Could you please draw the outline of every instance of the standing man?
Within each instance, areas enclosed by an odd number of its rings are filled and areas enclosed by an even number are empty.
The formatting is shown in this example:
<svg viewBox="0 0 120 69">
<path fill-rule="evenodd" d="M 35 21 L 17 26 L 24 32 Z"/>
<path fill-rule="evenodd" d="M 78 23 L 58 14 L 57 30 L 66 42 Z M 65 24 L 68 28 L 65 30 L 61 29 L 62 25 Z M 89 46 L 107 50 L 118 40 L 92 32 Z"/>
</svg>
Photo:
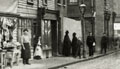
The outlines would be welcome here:
<svg viewBox="0 0 120 69">
<path fill-rule="evenodd" d="M 31 41 L 28 31 L 28 29 L 24 29 L 23 32 L 23 34 L 21 38 L 22 50 L 21 54 L 22 52 L 21 56 L 23 59 L 23 64 L 27 64 L 30 65 L 29 60 L 31 58 L 30 45 L 30 39 Z"/>
<path fill-rule="evenodd" d="M 106 54 L 108 42 L 108 38 L 105 33 L 104 33 L 101 39 L 101 52 L 102 54 L 104 49 L 104 54 Z"/>
<path fill-rule="evenodd" d="M 93 56 L 94 54 L 94 46 L 93 48 L 95 41 L 94 35 L 93 37 L 91 32 L 89 32 L 89 36 L 87 36 L 87 42 L 86 40 L 87 44 L 87 45 L 89 49 L 89 56 Z"/>
<path fill-rule="evenodd" d="M 68 33 L 69 35 L 69 31 L 66 31 L 66 32 L 63 43 L 63 48 L 62 52 L 63 56 L 70 56 L 71 54 L 71 43 Z"/>
</svg>

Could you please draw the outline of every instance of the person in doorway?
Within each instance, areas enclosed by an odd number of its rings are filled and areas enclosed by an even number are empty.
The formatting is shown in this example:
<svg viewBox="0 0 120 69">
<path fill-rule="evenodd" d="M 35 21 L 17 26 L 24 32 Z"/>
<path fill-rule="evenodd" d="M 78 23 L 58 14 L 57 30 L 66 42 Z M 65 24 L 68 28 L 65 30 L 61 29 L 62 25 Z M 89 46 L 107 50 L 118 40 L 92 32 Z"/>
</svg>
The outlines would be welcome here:
<svg viewBox="0 0 120 69">
<path fill-rule="evenodd" d="M 43 58 L 43 54 L 41 42 L 41 37 L 39 37 L 38 40 L 38 42 L 35 50 L 34 59 L 42 59 Z"/>
<path fill-rule="evenodd" d="M 21 54 L 22 52 L 21 56 L 23 59 L 23 64 L 27 64 L 30 65 L 29 60 L 31 57 L 30 44 L 30 39 L 31 41 L 29 34 L 28 33 L 28 29 L 24 29 L 23 32 L 24 33 L 21 38 L 22 50 Z"/>
<path fill-rule="evenodd" d="M 101 53 L 102 55 L 104 49 L 104 53 L 105 55 L 107 51 L 108 39 L 108 38 L 105 33 L 104 33 L 101 39 Z"/>
<path fill-rule="evenodd" d="M 87 42 L 86 40 L 87 44 L 87 45 L 89 49 L 89 56 L 93 56 L 94 54 L 94 46 L 95 40 L 94 35 L 93 37 L 91 32 L 89 32 L 89 36 L 87 36 Z"/>
<path fill-rule="evenodd" d="M 33 45 L 33 56 L 35 54 L 35 50 L 38 42 L 38 37 L 35 35 L 33 35 L 34 42 Z"/>
<path fill-rule="evenodd" d="M 75 59 L 76 58 L 76 54 L 78 45 L 77 46 L 78 40 L 76 36 L 76 33 L 73 33 L 72 46 L 72 55 Z"/>
<path fill-rule="evenodd" d="M 66 32 L 63 43 L 63 48 L 62 52 L 63 56 L 70 56 L 71 54 L 71 43 L 68 33 L 69 35 L 69 31 L 66 31 Z"/>
</svg>

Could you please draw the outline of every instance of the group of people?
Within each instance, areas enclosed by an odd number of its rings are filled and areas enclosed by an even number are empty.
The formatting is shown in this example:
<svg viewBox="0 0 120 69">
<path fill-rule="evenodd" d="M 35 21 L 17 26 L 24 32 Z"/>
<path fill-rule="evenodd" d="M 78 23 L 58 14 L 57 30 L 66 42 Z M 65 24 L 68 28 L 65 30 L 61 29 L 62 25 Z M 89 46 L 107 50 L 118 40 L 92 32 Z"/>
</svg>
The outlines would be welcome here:
<svg viewBox="0 0 120 69">
<path fill-rule="evenodd" d="M 81 39 L 76 37 L 76 33 L 73 33 L 73 36 L 72 43 L 69 37 L 69 31 L 66 31 L 66 32 L 63 43 L 63 48 L 62 52 L 63 56 L 71 56 L 71 55 L 76 58 L 78 55 L 80 59 L 81 57 L 81 52 L 82 44 L 83 44 L 81 40 Z"/>
<path fill-rule="evenodd" d="M 30 43 L 31 39 L 28 32 L 29 32 L 28 29 L 24 29 L 23 32 L 23 34 L 21 38 L 22 48 L 21 54 L 21 58 L 23 58 L 23 64 L 27 64 L 30 65 L 29 60 L 31 57 L 31 53 L 30 49 L 31 51 L 30 47 Z M 39 59 L 43 58 L 43 56 L 41 44 L 41 38 L 40 35 L 36 41 L 35 39 L 36 43 L 35 41 L 35 46 L 33 52 L 34 50 L 33 54 L 34 53 L 33 55 L 35 59 Z"/>
<path fill-rule="evenodd" d="M 71 56 L 72 54 L 73 57 L 77 57 L 78 55 L 81 59 L 81 51 L 84 51 L 80 49 L 84 48 L 83 47 L 83 44 L 81 40 L 81 39 L 76 37 L 76 33 L 73 33 L 73 37 L 72 41 L 70 40 L 69 35 L 69 31 L 66 31 L 66 33 L 64 37 L 63 45 L 62 54 L 64 56 Z M 89 56 L 92 56 L 90 57 L 94 56 L 96 44 L 95 38 L 90 31 L 89 34 L 87 37 L 86 42 L 87 47 L 88 45 Z M 105 55 L 107 51 L 108 42 L 108 38 L 104 32 L 103 35 L 101 39 L 101 49 L 100 53 L 103 53 L 103 51 Z"/>
<path fill-rule="evenodd" d="M 77 57 L 81 58 L 82 54 L 81 56 L 81 51 L 83 51 L 83 46 L 84 46 L 82 41 L 81 40 L 80 36 L 78 39 L 76 35 L 77 35 L 74 31 L 72 41 L 70 40 L 69 35 L 69 31 L 66 31 L 65 34 L 63 44 L 62 55 L 65 56 L 71 56 L 75 58 Z M 22 52 L 21 56 L 23 59 L 23 64 L 30 64 L 29 61 L 30 57 L 31 59 L 30 44 L 30 40 L 31 40 L 29 36 L 28 35 L 28 29 L 24 29 L 23 31 L 24 33 L 22 37 L 21 38 L 22 42 L 21 40 L 22 46 Z M 95 51 L 95 47 L 96 43 L 95 38 L 92 34 L 93 33 L 89 33 L 89 36 L 87 36 L 86 44 L 87 44 L 89 51 L 89 56 L 93 56 Z M 37 41 L 36 46 L 34 49 L 34 55 L 38 56 L 35 58 L 42 58 L 43 56 L 42 52 L 41 43 L 40 41 L 41 37 L 39 37 Z M 108 38 L 105 33 L 104 34 L 101 39 L 101 53 L 103 53 L 103 50 L 105 54 L 107 50 L 108 40 Z"/>
<path fill-rule="evenodd" d="M 89 56 L 93 56 L 94 55 L 96 43 L 95 38 L 92 34 L 93 33 L 89 32 L 89 36 L 87 36 L 87 41 L 86 41 L 89 51 Z M 103 51 L 105 55 L 107 51 L 108 41 L 109 43 L 108 38 L 104 32 L 103 35 L 101 39 L 101 50 L 100 52 L 102 55 Z"/>
</svg>

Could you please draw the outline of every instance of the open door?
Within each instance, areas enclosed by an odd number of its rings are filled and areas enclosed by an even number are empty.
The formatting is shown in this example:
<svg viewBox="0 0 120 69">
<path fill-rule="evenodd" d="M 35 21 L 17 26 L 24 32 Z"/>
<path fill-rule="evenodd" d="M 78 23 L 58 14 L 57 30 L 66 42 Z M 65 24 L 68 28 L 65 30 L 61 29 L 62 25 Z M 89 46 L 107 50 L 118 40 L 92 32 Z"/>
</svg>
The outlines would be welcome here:
<svg viewBox="0 0 120 69">
<path fill-rule="evenodd" d="M 58 30 L 57 21 L 55 20 L 51 20 L 51 30 L 52 42 L 52 54 L 53 56 L 57 56 L 58 52 Z"/>
</svg>

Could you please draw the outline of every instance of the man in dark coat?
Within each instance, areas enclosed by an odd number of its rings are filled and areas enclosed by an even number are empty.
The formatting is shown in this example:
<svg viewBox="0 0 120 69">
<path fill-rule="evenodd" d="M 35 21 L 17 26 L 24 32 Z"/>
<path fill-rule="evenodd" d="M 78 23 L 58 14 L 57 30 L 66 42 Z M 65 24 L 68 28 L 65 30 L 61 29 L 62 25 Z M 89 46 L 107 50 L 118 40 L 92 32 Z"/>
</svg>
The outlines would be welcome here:
<svg viewBox="0 0 120 69">
<path fill-rule="evenodd" d="M 104 49 L 104 52 L 106 55 L 108 41 L 108 38 L 104 32 L 104 35 L 102 36 L 101 43 L 101 52 L 102 54 Z"/>
<path fill-rule="evenodd" d="M 76 36 L 76 33 L 73 33 L 72 46 L 72 56 L 75 57 L 76 57 L 77 47 L 77 42 L 78 40 Z"/>
<path fill-rule="evenodd" d="M 64 38 L 63 44 L 63 48 L 62 52 L 63 56 L 70 56 L 71 52 L 71 43 L 68 33 L 69 35 L 69 31 L 66 31 L 66 34 Z"/>
<path fill-rule="evenodd" d="M 93 56 L 94 55 L 94 51 L 93 47 L 94 49 L 93 44 L 95 41 L 94 35 L 93 37 L 91 32 L 90 32 L 88 37 L 87 38 L 87 42 L 86 40 L 87 44 L 87 45 L 89 49 L 89 56 Z"/>
</svg>

